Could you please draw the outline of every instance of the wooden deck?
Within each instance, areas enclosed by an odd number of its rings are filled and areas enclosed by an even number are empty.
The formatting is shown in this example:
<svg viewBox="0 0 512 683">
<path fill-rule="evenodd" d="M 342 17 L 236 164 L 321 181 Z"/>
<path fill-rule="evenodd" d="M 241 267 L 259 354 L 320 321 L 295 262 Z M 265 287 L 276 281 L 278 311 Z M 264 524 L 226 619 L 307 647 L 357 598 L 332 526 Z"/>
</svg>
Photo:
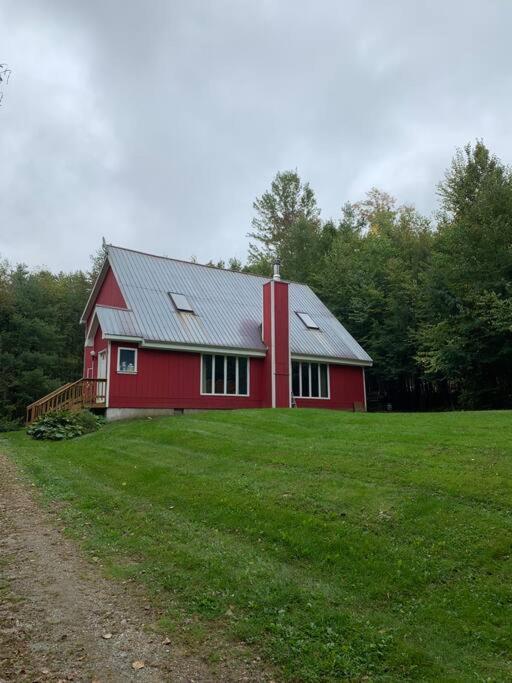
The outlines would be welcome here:
<svg viewBox="0 0 512 683">
<path fill-rule="evenodd" d="M 67 384 L 39 399 L 28 406 L 26 410 L 26 423 L 29 424 L 39 417 L 49 412 L 64 410 L 77 411 L 86 408 L 102 408 L 106 407 L 106 398 L 107 380 L 95 378 L 82 378 L 74 382 Z"/>
</svg>

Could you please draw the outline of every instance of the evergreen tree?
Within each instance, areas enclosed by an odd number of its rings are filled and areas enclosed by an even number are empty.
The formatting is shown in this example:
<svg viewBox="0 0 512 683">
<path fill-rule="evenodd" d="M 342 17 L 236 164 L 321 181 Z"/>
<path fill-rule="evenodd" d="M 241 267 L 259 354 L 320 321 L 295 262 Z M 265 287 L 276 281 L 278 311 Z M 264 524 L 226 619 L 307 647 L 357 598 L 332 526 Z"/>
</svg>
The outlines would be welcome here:
<svg viewBox="0 0 512 683">
<path fill-rule="evenodd" d="M 319 229 L 320 223 L 320 212 L 318 208 L 315 195 L 308 183 L 303 183 L 296 171 L 285 171 L 277 173 L 271 184 L 270 190 L 265 192 L 254 201 L 253 205 L 256 215 L 252 221 L 252 231 L 248 236 L 257 242 L 251 242 L 249 250 L 249 263 L 256 263 L 264 259 L 282 257 L 281 251 L 290 231 L 298 221 L 307 222 Z"/>
</svg>

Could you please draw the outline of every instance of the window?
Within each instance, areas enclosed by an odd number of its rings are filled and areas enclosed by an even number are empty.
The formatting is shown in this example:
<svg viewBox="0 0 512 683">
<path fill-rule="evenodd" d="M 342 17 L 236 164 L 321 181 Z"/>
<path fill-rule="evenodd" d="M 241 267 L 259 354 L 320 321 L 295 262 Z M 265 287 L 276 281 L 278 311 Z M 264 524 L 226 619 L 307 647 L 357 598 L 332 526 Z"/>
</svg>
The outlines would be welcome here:
<svg viewBox="0 0 512 683">
<path fill-rule="evenodd" d="M 194 313 L 194 310 L 191 305 L 188 299 L 184 294 L 169 292 L 169 295 L 175 307 L 178 311 L 185 312 L 189 312 Z"/>
<path fill-rule="evenodd" d="M 201 375 L 202 379 L 201 394 L 230 395 L 240 395 L 245 396 L 249 394 L 249 365 L 248 358 L 235 356 L 230 356 L 214 354 L 204 354 L 202 357 L 202 368 Z"/>
<path fill-rule="evenodd" d="M 118 358 L 117 371 L 121 373 L 137 373 L 137 349 L 129 348 L 124 348 L 120 347 L 118 350 Z"/>
<path fill-rule="evenodd" d="M 294 396 L 298 398 L 329 398 L 329 390 L 328 365 L 314 362 L 292 361 L 292 391 Z"/>
<path fill-rule="evenodd" d="M 301 319 L 305 326 L 310 329 L 319 329 L 318 325 L 308 313 L 298 312 L 296 312 L 297 316 Z"/>
</svg>

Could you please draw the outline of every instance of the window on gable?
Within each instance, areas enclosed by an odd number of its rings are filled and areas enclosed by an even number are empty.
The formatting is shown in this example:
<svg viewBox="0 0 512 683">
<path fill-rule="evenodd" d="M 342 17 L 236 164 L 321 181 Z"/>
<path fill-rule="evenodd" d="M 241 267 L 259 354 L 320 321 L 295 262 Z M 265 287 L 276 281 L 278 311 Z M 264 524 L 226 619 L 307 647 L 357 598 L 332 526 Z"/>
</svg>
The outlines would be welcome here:
<svg viewBox="0 0 512 683">
<path fill-rule="evenodd" d="M 178 311 L 195 313 L 192 307 L 186 295 L 178 293 L 169 292 L 169 295 L 175 307 Z"/>
<path fill-rule="evenodd" d="M 319 329 L 318 325 L 308 313 L 299 312 L 295 312 L 307 328 L 312 329 Z"/>
<path fill-rule="evenodd" d="M 249 367 L 248 358 L 236 356 L 228 356 L 216 354 L 202 354 L 202 370 L 201 374 L 202 378 L 201 392 L 205 394 L 248 396 L 249 379 L 248 377 Z"/>
<path fill-rule="evenodd" d="M 314 362 L 292 361 L 292 393 L 297 398 L 329 398 L 328 365 Z"/>
</svg>

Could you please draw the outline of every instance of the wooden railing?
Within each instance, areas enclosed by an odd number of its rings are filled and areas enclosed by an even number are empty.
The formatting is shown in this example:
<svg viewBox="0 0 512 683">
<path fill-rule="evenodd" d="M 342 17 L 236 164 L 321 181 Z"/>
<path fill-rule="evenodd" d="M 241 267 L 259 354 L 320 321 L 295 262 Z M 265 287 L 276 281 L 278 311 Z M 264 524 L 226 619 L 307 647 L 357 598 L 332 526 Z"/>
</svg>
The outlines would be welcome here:
<svg viewBox="0 0 512 683">
<path fill-rule="evenodd" d="M 27 424 L 31 423 L 37 418 L 49 412 L 64 410 L 80 410 L 84 408 L 101 408 L 106 406 L 106 398 L 107 380 L 95 378 L 82 378 L 74 382 L 67 384 L 39 399 L 28 406 L 26 410 L 26 420 Z"/>
</svg>

